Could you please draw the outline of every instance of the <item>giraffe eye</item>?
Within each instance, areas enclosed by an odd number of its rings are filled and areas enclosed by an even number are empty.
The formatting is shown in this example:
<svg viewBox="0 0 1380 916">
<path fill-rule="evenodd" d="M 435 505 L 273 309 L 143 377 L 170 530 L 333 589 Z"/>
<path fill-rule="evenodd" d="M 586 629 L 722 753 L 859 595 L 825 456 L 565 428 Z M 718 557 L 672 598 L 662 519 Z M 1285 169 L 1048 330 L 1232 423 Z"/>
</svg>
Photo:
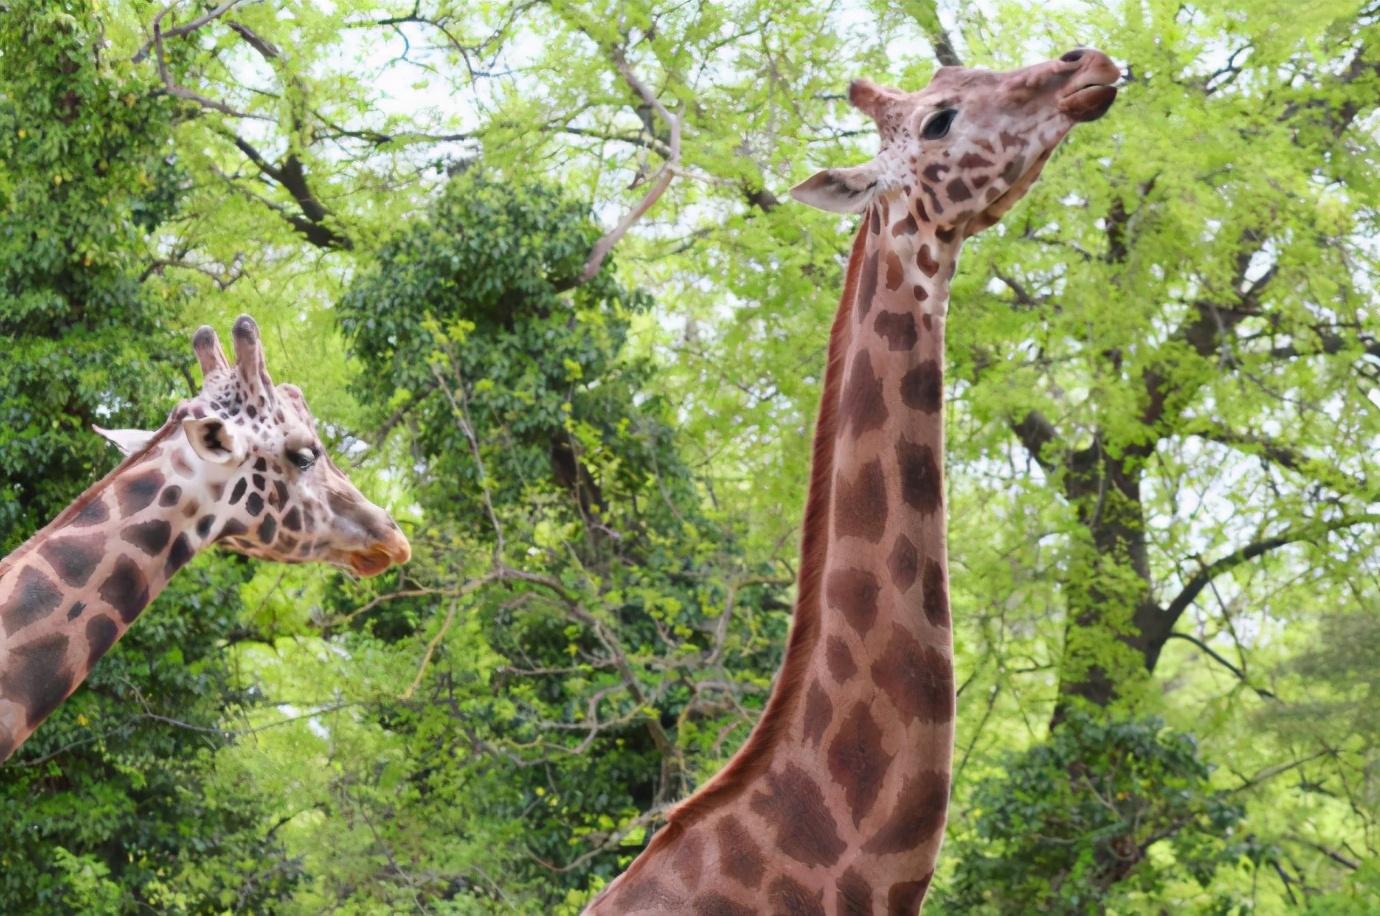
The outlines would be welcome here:
<svg viewBox="0 0 1380 916">
<path fill-rule="evenodd" d="M 319 456 L 319 452 L 313 447 L 293 450 L 289 452 L 288 457 L 299 470 L 304 472 L 310 470 L 316 462 Z"/>
<path fill-rule="evenodd" d="M 956 109 L 943 109 L 932 115 L 922 126 L 921 132 L 923 139 L 934 140 L 941 139 L 946 136 L 958 113 Z"/>
</svg>

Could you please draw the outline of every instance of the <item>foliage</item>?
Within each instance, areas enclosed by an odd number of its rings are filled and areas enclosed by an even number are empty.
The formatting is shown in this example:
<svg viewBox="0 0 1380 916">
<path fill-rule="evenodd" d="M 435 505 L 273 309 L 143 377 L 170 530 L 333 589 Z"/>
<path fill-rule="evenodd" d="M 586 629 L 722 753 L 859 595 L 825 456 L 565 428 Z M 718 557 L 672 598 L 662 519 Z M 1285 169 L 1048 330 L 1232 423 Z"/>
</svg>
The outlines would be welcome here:
<svg viewBox="0 0 1380 916">
<path fill-rule="evenodd" d="M 1153 896 L 1163 888 L 1163 869 L 1146 867 L 1155 844 L 1168 844 L 1174 861 L 1202 886 L 1208 887 L 1218 866 L 1249 852 L 1249 842 L 1237 832 L 1244 810 L 1226 794 L 1211 787 L 1210 771 L 1191 736 L 1167 730 L 1159 718 L 1104 724 L 1082 713 L 1073 713 L 1042 743 L 1005 761 L 1003 777 L 990 777 L 974 786 L 971 800 L 972 830 L 955 851 L 958 862 L 950 896 L 943 903 L 944 909 L 959 912 L 1017 912 L 1076 913 L 1101 912 L 1107 905 L 1108 891 L 1120 881 L 1119 893 L 1138 891 Z"/>
<path fill-rule="evenodd" d="M 521 857 L 504 873 L 514 888 L 547 880 L 547 895 L 616 874 L 619 842 L 648 808 L 658 809 L 724 753 L 721 745 L 705 760 L 705 737 L 733 721 L 724 700 L 746 689 L 733 678 L 755 677 L 754 705 L 779 656 L 782 621 L 763 639 L 720 616 L 731 577 L 744 575 L 729 531 L 716 529 L 675 446 L 666 402 L 646 391 L 650 366 L 623 353 L 633 320 L 651 304 L 646 296 L 618 285 L 609 266 L 586 284 L 575 282 L 598 232 L 585 207 L 552 188 L 469 171 L 453 178 L 428 215 L 379 249 L 378 266 L 355 282 L 339 306 L 342 325 L 364 365 L 361 397 L 405 417 L 416 479 L 411 489 L 425 509 L 427 525 L 416 533 L 427 557 L 410 575 L 438 595 L 466 594 L 446 612 L 468 623 L 465 658 L 440 648 L 416 677 L 411 701 L 391 711 L 394 729 L 408 738 L 420 793 L 418 818 L 442 802 L 429 776 L 441 760 L 463 760 L 450 778 L 504 779 L 502 786 L 468 801 L 482 822 L 522 826 Z M 752 589 L 737 597 L 740 609 L 752 614 Z M 727 650 L 739 653 L 731 675 L 722 660 Z M 388 610 L 361 621 L 373 629 Z M 599 841 L 592 851 L 571 846 Z"/>
<path fill-rule="evenodd" d="M 174 305 L 139 285 L 152 230 L 170 214 L 177 180 L 169 163 L 170 109 L 129 67 L 92 54 L 98 32 L 83 3 L 26 1 L 9 4 L 0 27 L 0 250 L 0 329 L 8 351 L 0 371 L 0 530 L 7 552 L 62 509 L 107 455 L 104 443 L 88 431 L 93 421 L 108 426 L 133 425 L 152 416 L 146 404 L 161 402 L 173 380 L 168 322 Z"/>
</svg>

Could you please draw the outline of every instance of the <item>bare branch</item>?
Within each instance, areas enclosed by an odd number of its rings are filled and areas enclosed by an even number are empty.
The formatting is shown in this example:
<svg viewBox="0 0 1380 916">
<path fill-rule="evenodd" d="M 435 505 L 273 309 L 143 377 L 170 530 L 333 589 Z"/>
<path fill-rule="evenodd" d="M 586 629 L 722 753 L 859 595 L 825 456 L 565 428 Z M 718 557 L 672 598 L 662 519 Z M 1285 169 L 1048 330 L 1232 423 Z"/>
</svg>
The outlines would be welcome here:
<svg viewBox="0 0 1380 916">
<path fill-rule="evenodd" d="M 1230 671 L 1236 678 L 1262 698 L 1276 700 L 1277 696 L 1273 692 L 1256 686 L 1250 682 L 1245 672 L 1196 637 L 1181 632 L 1173 631 L 1168 634 L 1167 639 L 1172 638 L 1180 639 L 1189 642 Z"/>
<path fill-rule="evenodd" d="M 576 281 L 576 285 L 586 283 L 597 274 L 608 254 L 638 219 L 650 209 L 670 185 L 680 161 L 682 124 L 680 117 L 669 112 L 656 96 L 633 72 L 621 48 L 613 47 L 609 52 L 620 75 L 645 103 L 664 121 L 669 124 L 670 132 L 667 155 L 661 168 L 653 178 L 652 186 L 644 196 L 619 222 L 616 226 L 597 241 L 581 273 Z"/>
<path fill-rule="evenodd" d="M 168 39 L 187 35 L 223 15 L 244 0 L 228 0 L 186 24 L 165 30 L 161 30 L 161 20 L 178 5 L 176 0 L 157 13 L 152 25 L 153 35 L 145 42 L 131 59 L 132 63 L 141 63 L 147 56 L 149 51 L 161 38 Z"/>
<path fill-rule="evenodd" d="M 1192 603 L 1200 592 L 1215 578 L 1270 551 L 1289 544 L 1316 539 L 1331 532 L 1359 525 L 1380 523 L 1380 514 L 1365 513 L 1356 515 L 1348 515 L 1332 521 L 1310 523 L 1297 526 L 1278 535 L 1251 543 L 1202 567 L 1199 572 L 1190 578 L 1180 593 L 1165 607 L 1166 624 L 1171 627 L 1178 618 Z"/>
</svg>

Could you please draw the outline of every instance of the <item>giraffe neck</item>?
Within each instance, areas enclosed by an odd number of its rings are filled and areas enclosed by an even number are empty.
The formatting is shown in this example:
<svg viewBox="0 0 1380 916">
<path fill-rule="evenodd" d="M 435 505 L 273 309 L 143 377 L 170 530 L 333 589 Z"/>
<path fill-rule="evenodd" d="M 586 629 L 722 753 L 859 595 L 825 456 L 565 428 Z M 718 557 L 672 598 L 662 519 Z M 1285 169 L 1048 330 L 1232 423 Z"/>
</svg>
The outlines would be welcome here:
<svg viewBox="0 0 1380 916">
<path fill-rule="evenodd" d="M 85 678 L 97 660 L 106 653 L 181 567 L 216 535 L 202 510 L 220 500 L 222 487 L 194 480 L 191 454 L 180 431 L 165 427 L 148 447 L 124 461 L 117 469 L 83 494 L 55 520 L 0 563 L 0 762 L 4 761 Z"/>
<path fill-rule="evenodd" d="M 948 288 L 960 244 L 954 231 L 916 220 L 899 195 L 873 204 L 855 240 L 843 300 L 833 326 L 806 510 L 797 605 L 784 665 L 766 710 L 746 745 L 717 777 L 679 807 L 636 863 L 589 907 L 592 913 L 697 908 L 729 913 L 757 913 L 765 900 L 791 912 L 914 912 L 923 900 L 942 839 L 947 807 L 955 706 L 948 596 L 943 473 L 943 367 Z"/>
</svg>

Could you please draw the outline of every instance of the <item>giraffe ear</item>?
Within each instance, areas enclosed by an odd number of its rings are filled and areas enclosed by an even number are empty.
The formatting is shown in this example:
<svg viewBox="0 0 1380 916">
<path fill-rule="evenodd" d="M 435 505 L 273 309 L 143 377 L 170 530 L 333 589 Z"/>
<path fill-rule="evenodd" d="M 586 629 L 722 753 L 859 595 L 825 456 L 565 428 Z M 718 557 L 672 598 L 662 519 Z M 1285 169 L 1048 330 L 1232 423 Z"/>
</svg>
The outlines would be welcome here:
<svg viewBox="0 0 1380 916">
<path fill-rule="evenodd" d="M 244 457 L 244 449 L 239 437 L 220 419 L 213 417 L 189 418 L 183 421 L 182 427 L 188 443 L 197 455 L 207 462 L 221 464 L 239 463 Z"/>
<path fill-rule="evenodd" d="M 859 166 L 848 168 L 823 170 L 792 188 L 790 193 L 796 200 L 822 210 L 841 213 L 858 213 L 863 211 L 872 198 L 882 174 L 882 167 L 874 160 Z"/>
<path fill-rule="evenodd" d="M 107 439 L 118 448 L 123 455 L 127 456 L 145 448 L 154 436 L 154 432 L 135 429 L 120 429 L 112 430 L 103 428 L 93 424 L 92 429 L 99 435 Z"/>
</svg>

